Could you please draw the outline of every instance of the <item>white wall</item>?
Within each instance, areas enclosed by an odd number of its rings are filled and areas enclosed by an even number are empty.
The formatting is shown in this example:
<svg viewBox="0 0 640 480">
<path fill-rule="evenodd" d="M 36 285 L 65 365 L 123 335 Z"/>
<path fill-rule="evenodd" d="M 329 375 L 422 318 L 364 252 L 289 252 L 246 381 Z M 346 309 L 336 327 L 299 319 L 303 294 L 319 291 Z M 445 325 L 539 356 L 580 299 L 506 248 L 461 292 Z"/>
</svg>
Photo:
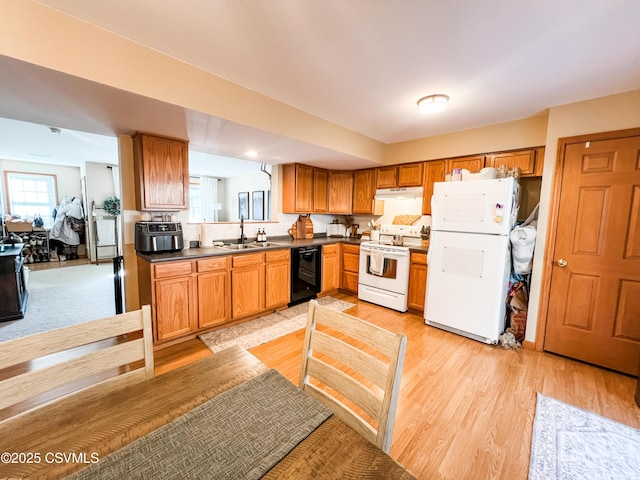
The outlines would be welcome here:
<svg viewBox="0 0 640 480">
<path fill-rule="evenodd" d="M 549 212 L 551 199 L 551 189 L 554 179 L 557 155 L 558 139 L 573 136 L 640 127 L 640 90 L 609 96 L 587 101 L 551 108 L 549 114 L 539 215 L 536 250 L 533 267 L 526 334 L 526 341 L 534 342 L 538 323 L 545 320 L 538 318 L 539 306 L 541 300 L 541 281 L 543 269 L 544 252 L 547 247 L 546 242 L 548 231 Z"/>
<path fill-rule="evenodd" d="M 88 233 L 88 250 L 87 255 L 91 261 L 96 261 L 95 238 L 95 225 L 94 227 L 91 207 L 93 201 L 98 206 L 102 206 L 105 199 L 109 197 L 114 197 L 121 198 L 120 192 L 116 192 L 116 187 L 113 177 L 113 170 L 106 165 L 101 163 L 86 162 L 85 166 L 86 170 L 87 198 L 87 202 L 86 211 L 89 224 L 87 229 Z M 117 251 L 116 247 L 99 247 L 98 252 L 98 258 L 112 258 L 117 255 Z M 97 210 L 97 213 L 104 214 L 104 210 Z M 117 164 L 110 167 L 117 167 Z"/>
</svg>

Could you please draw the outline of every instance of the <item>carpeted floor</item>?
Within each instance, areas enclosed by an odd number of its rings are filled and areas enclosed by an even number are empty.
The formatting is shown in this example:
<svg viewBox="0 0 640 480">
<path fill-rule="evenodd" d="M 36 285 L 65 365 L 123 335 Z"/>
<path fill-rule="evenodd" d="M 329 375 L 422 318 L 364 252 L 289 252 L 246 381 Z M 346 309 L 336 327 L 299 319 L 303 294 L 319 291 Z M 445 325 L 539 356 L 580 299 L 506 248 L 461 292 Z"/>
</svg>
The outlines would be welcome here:
<svg viewBox="0 0 640 480">
<path fill-rule="evenodd" d="M 200 340 L 214 353 L 225 349 L 232 345 L 238 345 L 246 349 L 260 345 L 300 329 L 305 328 L 308 308 L 308 301 L 271 314 L 227 328 L 219 330 L 199 336 Z M 317 299 L 319 304 L 338 311 L 343 311 L 354 306 L 354 304 L 329 296 Z"/>
<path fill-rule="evenodd" d="M 53 329 L 97 319 L 115 314 L 113 267 L 110 263 L 102 263 L 98 265 L 90 264 L 44 270 L 30 271 L 27 289 L 29 296 L 24 319 L 0 323 L 0 342 Z"/>
<path fill-rule="evenodd" d="M 608 480 L 640 479 L 640 431 L 614 421 L 548 397 L 538 393 L 534 423 L 529 474 L 529 480 L 571 479 Z"/>
</svg>

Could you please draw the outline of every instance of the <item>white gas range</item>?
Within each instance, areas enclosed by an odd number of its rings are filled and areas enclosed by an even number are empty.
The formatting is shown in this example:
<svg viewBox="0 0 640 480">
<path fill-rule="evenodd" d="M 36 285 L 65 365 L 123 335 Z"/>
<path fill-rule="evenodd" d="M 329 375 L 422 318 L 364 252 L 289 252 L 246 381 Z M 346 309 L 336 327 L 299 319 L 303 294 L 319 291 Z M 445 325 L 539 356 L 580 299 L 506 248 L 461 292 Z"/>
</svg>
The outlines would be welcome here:
<svg viewBox="0 0 640 480">
<path fill-rule="evenodd" d="M 380 230 L 380 241 L 364 241 L 360 246 L 358 298 L 372 303 L 403 312 L 407 312 L 407 299 L 409 278 L 410 256 L 410 248 L 421 244 L 420 230 L 422 226 L 383 225 Z"/>
</svg>

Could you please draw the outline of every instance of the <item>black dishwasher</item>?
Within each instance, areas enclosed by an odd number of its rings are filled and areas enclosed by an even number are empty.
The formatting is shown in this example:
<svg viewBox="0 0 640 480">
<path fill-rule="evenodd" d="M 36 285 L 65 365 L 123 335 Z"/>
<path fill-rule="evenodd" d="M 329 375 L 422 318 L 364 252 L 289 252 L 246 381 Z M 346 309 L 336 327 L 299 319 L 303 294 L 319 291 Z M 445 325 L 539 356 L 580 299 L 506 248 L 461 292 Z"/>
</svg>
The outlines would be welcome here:
<svg viewBox="0 0 640 480">
<path fill-rule="evenodd" d="M 312 298 L 316 298 L 321 289 L 321 246 L 313 245 L 303 246 L 293 248 L 291 258 L 291 301 L 288 306 L 300 303 Z"/>
</svg>

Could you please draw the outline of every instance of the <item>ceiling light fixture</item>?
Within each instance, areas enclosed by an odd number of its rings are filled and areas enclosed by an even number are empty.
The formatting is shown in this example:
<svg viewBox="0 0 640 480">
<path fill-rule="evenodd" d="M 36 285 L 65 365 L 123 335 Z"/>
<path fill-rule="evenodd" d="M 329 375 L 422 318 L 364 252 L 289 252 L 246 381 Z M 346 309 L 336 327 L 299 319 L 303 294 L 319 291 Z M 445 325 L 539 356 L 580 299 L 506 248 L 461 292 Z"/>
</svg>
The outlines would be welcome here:
<svg viewBox="0 0 640 480">
<path fill-rule="evenodd" d="M 258 155 L 259 154 L 255 151 L 248 151 L 244 154 L 248 157 L 252 158 L 256 158 Z"/>
<path fill-rule="evenodd" d="M 449 100 L 449 96 L 442 94 L 437 94 L 433 95 L 426 96 L 418 100 L 417 104 L 421 113 L 427 114 L 436 113 L 443 111 L 447 106 Z"/>
</svg>

